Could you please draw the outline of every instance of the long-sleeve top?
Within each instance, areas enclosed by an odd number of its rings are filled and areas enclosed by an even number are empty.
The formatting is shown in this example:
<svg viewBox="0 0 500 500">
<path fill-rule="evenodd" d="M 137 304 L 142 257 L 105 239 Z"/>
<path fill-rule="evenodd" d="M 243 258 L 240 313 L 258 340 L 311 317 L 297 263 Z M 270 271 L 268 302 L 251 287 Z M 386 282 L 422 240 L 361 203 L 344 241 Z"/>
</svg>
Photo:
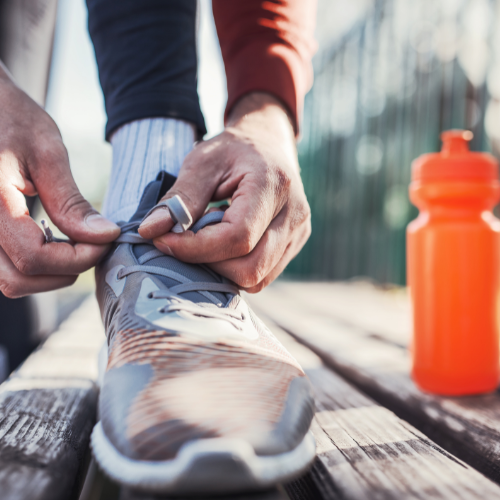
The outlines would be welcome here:
<svg viewBox="0 0 500 500">
<path fill-rule="evenodd" d="M 126 123 L 147 117 L 169 117 L 181 119 L 194 123 L 201 138 L 206 131 L 197 93 L 197 57 L 196 48 L 197 0 L 87 0 L 89 15 L 89 30 L 95 50 L 108 119 L 105 132 L 108 139 L 117 128 Z M 212 0 L 213 12 L 226 72 L 228 93 L 226 116 L 241 97 L 253 91 L 265 92 L 273 95 L 285 105 L 298 132 L 304 97 L 312 83 L 311 59 L 315 49 L 313 34 L 315 17 L 315 0 Z"/>
</svg>

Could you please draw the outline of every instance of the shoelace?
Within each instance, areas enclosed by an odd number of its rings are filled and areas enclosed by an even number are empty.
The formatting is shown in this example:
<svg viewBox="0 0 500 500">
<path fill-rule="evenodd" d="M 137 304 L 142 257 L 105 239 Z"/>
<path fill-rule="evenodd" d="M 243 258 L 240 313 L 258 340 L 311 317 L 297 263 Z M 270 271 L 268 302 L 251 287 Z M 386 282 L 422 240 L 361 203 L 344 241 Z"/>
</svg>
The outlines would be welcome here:
<svg viewBox="0 0 500 500">
<path fill-rule="evenodd" d="M 245 319 L 242 314 L 224 307 L 222 303 L 212 292 L 226 293 L 238 296 L 239 290 L 229 283 L 219 283 L 199 281 L 193 281 L 177 272 L 152 265 L 146 265 L 150 261 L 164 255 L 161 251 L 155 248 L 152 241 L 143 238 L 136 232 L 141 222 L 131 222 L 121 225 L 121 233 L 115 242 L 122 243 L 149 245 L 154 248 L 138 258 L 139 264 L 122 268 L 117 274 L 117 278 L 121 279 L 134 273 L 141 272 L 167 277 L 181 283 L 165 290 L 152 291 L 147 297 L 151 299 L 168 299 L 168 305 L 160 309 L 159 312 L 166 313 L 181 311 L 197 316 L 228 321 L 238 330 L 242 330 L 240 322 Z M 191 229 L 195 233 L 209 224 L 221 222 L 224 212 L 210 212 L 201 218 Z M 198 292 L 208 299 L 209 303 L 195 303 L 179 295 L 187 292 Z M 218 275 L 205 265 L 200 266 L 215 278 L 219 279 Z"/>
</svg>

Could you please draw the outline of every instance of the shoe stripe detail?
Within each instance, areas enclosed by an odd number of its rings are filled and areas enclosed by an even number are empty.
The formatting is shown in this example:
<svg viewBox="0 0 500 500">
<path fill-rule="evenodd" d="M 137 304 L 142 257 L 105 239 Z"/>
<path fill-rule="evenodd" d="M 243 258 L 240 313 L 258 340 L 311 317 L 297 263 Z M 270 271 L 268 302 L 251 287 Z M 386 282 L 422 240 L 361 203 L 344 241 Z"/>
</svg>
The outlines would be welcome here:
<svg viewBox="0 0 500 500">
<path fill-rule="evenodd" d="M 235 437 L 254 442 L 271 432 L 281 417 L 290 383 L 293 379 L 304 375 L 302 369 L 288 356 L 274 349 L 269 340 L 261 344 L 244 342 L 206 344 L 199 340 L 171 334 L 165 331 L 128 330 L 118 332 L 111 347 L 108 364 L 108 370 L 128 364 L 148 364 L 153 368 L 154 376 L 148 386 L 143 389 L 130 408 L 127 418 L 127 438 L 138 456 L 152 460 L 159 460 L 174 456 L 184 441 L 203 437 Z M 179 440 L 179 434 L 170 431 L 173 422 L 179 422 L 184 438 Z M 162 442 L 155 442 L 153 436 L 163 436 Z"/>
</svg>

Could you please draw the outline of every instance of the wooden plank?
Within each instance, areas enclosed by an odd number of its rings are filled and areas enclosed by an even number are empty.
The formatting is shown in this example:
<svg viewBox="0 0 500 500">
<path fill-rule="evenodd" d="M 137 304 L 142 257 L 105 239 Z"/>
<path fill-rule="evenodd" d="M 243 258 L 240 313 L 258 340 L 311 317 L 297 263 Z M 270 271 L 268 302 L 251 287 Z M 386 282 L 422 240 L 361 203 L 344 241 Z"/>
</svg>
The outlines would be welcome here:
<svg viewBox="0 0 500 500">
<path fill-rule="evenodd" d="M 60 326 L 60 327 L 0 388 L 0 491 L 2 500 L 26 499 L 35 500 L 54 500 L 76 498 L 82 466 L 88 453 L 89 436 L 95 421 L 97 397 L 97 354 L 104 341 L 104 334 L 95 299 L 91 297 Z"/>
<path fill-rule="evenodd" d="M 311 473 L 306 476 L 314 485 L 301 486 L 301 480 L 285 486 L 287 496 L 282 489 L 273 492 L 216 497 L 220 500 L 311 500 L 348 499 L 356 500 L 371 499 L 469 499 L 500 498 L 500 488 L 473 469 L 448 454 L 411 426 L 363 394 L 330 370 L 324 367 L 319 357 L 310 350 L 297 342 L 274 324 L 267 322 L 274 333 L 303 366 L 314 387 L 317 400 L 317 411 L 313 429 L 318 445 L 318 457 Z M 122 490 L 118 500 L 175 500 L 174 497 L 158 497 Z M 104 500 L 103 496 L 96 496 L 91 500 Z"/>
<path fill-rule="evenodd" d="M 309 310 L 317 315 L 333 318 L 338 322 L 343 322 L 363 330 L 365 334 L 376 338 L 380 338 L 401 346 L 407 346 L 410 340 L 412 331 L 411 312 L 411 307 L 406 290 L 401 288 L 393 288 L 384 291 L 365 281 L 356 281 L 352 282 L 335 282 L 331 283 L 319 282 L 306 283 L 302 282 L 278 282 L 273 285 L 283 296 L 290 297 L 294 300 L 300 300 Z"/>
<path fill-rule="evenodd" d="M 342 321 L 335 321 L 332 317 L 320 316 L 311 312 L 299 295 L 281 294 L 282 286 L 274 288 L 270 287 L 260 294 L 251 298 L 251 302 L 257 311 L 268 315 L 280 326 L 316 352 L 334 369 L 374 399 L 413 425 L 444 448 L 496 482 L 500 482 L 500 398 L 498 393 L 480 396 L 459 398 L 441 397 L 423 393 L 415 386 L 409 376 L 410 360 L 406 349 L 372 336 L 359 328 L 355 328 Z M 358 314 L 363 315 L 364 311 L 360 309 Z"/>
<path fill-rule="evenodd" d="M 318 356 L 292 338 L 266 318 L 266 322 L 273 332 L 304 368 L 314 388 L 317 408 L 313 429 L 317 442 L 318 458 L 311 474 L 324 499 L 334 498 L 358 500 L 363 499 L 471 499 L 500 498 L 500 487 L 442 449 L 409 424 L 362 393 L 335 373 L 325 367 Z"/>
</svg>

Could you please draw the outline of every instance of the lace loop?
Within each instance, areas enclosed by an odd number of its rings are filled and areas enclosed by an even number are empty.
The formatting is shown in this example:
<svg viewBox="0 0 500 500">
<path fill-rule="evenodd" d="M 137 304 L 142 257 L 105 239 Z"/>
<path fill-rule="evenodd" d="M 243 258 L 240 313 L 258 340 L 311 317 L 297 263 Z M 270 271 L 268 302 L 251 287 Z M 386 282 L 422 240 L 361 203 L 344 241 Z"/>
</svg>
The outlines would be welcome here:
<svg viewBox="0 0 500 500">
<path fill-rule="evenodd" d="M 165 290 L 157 290 L 148 294 L 148 298 L 154 300 L 161 299 L 168 300 L 169 304 L 160 309 L 160 313 L 184 312 L 196 316 L 229 321 L 237 330 L 242 330 L 240 323 L 245 317 L 241 314 L 224 306 L 221 302 L 212 292 L 234 295 L 240 295 L 237 287 L 227 281 L 219 282 L 213 282 L 205 281 L 195 282 L 180 273 L 154 265 L 146 265 L 152 260 L 165 255 L 159 250 L 155 248 L 151 240 L 144 239 L 136 232 L 141 222 L 130 222 L 121 224 L 121 234 L 115 242 L 120 243 L 148 245 L 154 247 L 138 258 L 138 264 L 121 268 L 117 274 L 117 279 L 122 279 L 135 273 L 141 272 L 166 277 L 180 283 Z M 220 222 L 225 212 L 211 212 L 202 217 L 191 229 L 196 232 L 209 224 Z M 195 303 L 180 296 L 182 293 L 196 292 L 208 299 L 209 303 Z M 209 268 L 201 265 L 215 279 L 220 279 L 219 275 Z"/>
</svg>

